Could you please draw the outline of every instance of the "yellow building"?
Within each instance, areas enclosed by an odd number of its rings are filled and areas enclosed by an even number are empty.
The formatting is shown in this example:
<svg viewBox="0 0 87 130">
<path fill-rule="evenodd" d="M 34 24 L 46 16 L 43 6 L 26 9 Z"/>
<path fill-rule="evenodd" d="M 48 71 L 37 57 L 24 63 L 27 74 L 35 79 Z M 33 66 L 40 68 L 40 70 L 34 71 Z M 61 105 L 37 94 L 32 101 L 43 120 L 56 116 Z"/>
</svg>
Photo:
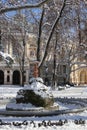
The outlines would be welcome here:
<svg viewBox="0 0 87 130">
<path fill-rule="evenodd" d="M 82 66 L 80 66 L 80 68 L 78 67 L 78 65 L 75 65 L 73 66 L 75 70 L 76 69 L 77 70 L 71 73 L 71 82 L 77 85 L 87 85 L 87 68 L 85 64 L 82 64 Z M 78 68 L 79 68 L 79 69 Z"/>
</svg>

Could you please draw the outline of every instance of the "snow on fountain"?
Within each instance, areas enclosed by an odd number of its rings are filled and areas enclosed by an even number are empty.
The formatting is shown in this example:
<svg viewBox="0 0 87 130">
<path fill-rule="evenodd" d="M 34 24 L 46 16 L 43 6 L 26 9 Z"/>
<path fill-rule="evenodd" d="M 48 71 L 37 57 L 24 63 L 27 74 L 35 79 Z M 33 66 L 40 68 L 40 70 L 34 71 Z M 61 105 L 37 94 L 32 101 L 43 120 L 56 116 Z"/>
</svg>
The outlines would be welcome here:
<svg viewBox="0 0 87 130">
<path fill-rule="evenodd" d="M 31 78 L 29 83 L 30 83 L 29 85 L 24 87 L 24 88 L 19 90 L 17 93 L 16 99 L 14 103 L 11 103 L 7 104 L 6 109 L 7 110 L 24 110 L 33 111 L 48 110 L 55 110 L 57 109 L 58 111 L 59 106 L 58 108 L 58 104 L 55 103 L 54 100 L 53 96 L 49 88 L 48 86 L 47 88 L 47 86 L 43 84 L 43 82 L 42 78 L 38 78 L 40 77 L 36 78 Z"/>
</svg>

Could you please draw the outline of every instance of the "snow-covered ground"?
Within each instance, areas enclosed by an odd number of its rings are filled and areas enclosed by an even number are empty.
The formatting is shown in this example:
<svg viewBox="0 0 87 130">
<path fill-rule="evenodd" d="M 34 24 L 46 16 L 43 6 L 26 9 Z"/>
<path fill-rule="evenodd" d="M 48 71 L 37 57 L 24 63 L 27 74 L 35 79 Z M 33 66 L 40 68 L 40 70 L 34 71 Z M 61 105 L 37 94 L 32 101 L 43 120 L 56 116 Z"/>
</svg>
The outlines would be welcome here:
<svg viewBox="0 0 87 130">
<path fill-rule="evenodd" d="M 68 114 L 55 116 L 39 117 L 10 117 L 12 116 L 8 117 L 0 116 L 0 130 L 21 130 L 19 129 L 24 130 L 42 130 L 72 130 L 76 129 L 77 130 L 87 130 L 87 111 L 85 111 L 81 113 L 72 114 Z M 73 87 L 67 88 L 63 90 L 60 91 L 56 90 L 52 90 L 53 96 L 56 98 L 66 98 L 64 97 L 71 98 L 87 98 L 87 88 L 86 86 L 84 87 Z M 5 109 L 7 103 L 9 102 L 13 102 L 18 90 L 22 87 L 16 86 L 0 86 L 0 109 Z M 67 106 L 65 103 L 64 106 L 60 104 L 60 109 L 66 108 L 67 107 L 72 108 L 76 107 L 75 104 L 70 104 Z M 68 122 L 61 126 L 60 125 L 56 125 L 56 123 L 58 123 L 60 119 L 61 119 L 63 122 L 66 118 Z M 78 120 L 80 119 L 85 120 L 85 123 L 83 124 L 75 124 L 74 120 Z M 51 124 L 48 126 L 42 125 L 43 120 L 45 120 L 45 123 L 48 124 L 49 124 L 49 121 L 51 121 Z M 32 122 L 33 121 L 35 122 Z"/>
</svg>

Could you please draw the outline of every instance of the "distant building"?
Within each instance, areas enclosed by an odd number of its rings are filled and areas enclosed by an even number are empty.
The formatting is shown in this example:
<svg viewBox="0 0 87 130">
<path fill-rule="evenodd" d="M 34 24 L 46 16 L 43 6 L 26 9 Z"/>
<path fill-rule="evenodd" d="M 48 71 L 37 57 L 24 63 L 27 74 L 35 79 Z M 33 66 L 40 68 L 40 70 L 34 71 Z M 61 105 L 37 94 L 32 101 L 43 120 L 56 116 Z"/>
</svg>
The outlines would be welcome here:
<svg viewBox="0 0 87 130">
<path fill-rule="evenodd" d="M 87 68 L 86 63 L 85 65 L 84 63 L 80 65 L 76 64 L 71 68 L 73 68 L 77 71 L 72 72 L 71 75 L 71 82 L 77 85 L 87 85 Z M 78 70 L 78 68 L 79 68 L 79 69 Z"/>
<path fill-rule="evenodd" d="M 22 67 L 22 63 L 21 63 L 23 52 L 23 41 L 21 39 L 21 34 L 15 34 L 17 38 L 18 38 L 20 42 L 18 44 L 17 41 L 12 42 L 10 38 L 7 42 L 6 40 L 5 43 L 6 44 L 2 44 L 4 41 L 2 40 L 0 45 L 2 46 L 1 51 L 3 51 L 3 52 L 8 54 L 13 57 L 14 61 L 13 64 L 9 65 L 4 59 L 3 61 L 0 57 L 0 84 L 17 85 L 21 85 L 22 83 L 22 71 L 21 73 Z M 24 71 L 24 82 L 26 85 L 29 81 L 29 77 L 32 77 L 33 75 L 33 71 L 36 58 L 36 43 L 35 36 L 32 34 L 28 34 L 26 35 L 25 52 L 25 56 Z"/>
<path fill-rule="evenodd" d="M 7 61 L 2 60 L 1 56 L 0 59 L 0 84 L 7 84 L 11 85 L 12 84 L 17 85 L 15 84 L 21 85 L 22 83 L 22 62 L 24 48 L 23 44 L 23 35 L 19 26 L 14 26 L 14 23 L 9 23 L 11 26 L 6 22 L 6 19 L 2 20 L 0 20 L 0 51 L 1 51 L 8 54 L 14 58 L 14 63 L 10 65 L 5 62 Z M 32 33 L 37 31 L 36 26 L 33 27 L 32 25 L 29 25 L 30 32 L 28 32 L 25 36 L 25 54 L 24 73 L 24 82 L 26 85 L 29 81 L 29 77 L 30 78 L 33 76 L 34 66 L 36 59 L 36 54 L 37 48 L 36 39 L 37 41 L 35 34 Z M 61 45 L 61 47 L 57 55 L 57 59 L 56 64 L 57 64 L 56 69 L 56 74 L 55 78 L 57 82 L 57 84 L 62 84 L 67 83 L 68 67 L 68 63 L 66 59 L 67 57 L 67 49 L 69 48 L 64 49 Z M 72 83 L 76 84 L 83 85 L 87 84 L 87 68 L 85 64 L 74 64 L 71 69 L 75 70 L 70 74 L 70 78 L 69 82 Z M 50 47 L 50 53 L 46 60 L 44 65 L 42 66 L 41 75 L 41 76 L 44 80 L 46 84 L 51 85 L 52 85 L 53 80 L 54 58 L 53 49 L 54 48 Z M 44 54 L 45 45 L 44 43 L 41 49 L 41 59 Z M 15 17 L 13 17 L 17 20 L 20 18 L 21 21 L 25 18 L 24 17 L 23 15 L 21 20 L 20 14 L 16 14 L 18 15 Z M 74 59 L 77 61 L 82 62 L 78 60 L 80 59 Z M 5 27 L 3 24 L 5 21 Z M 19 24 L 23 24 L 21 22 Z M 84 58 L 83 61 L 84 63 Z M 69 45 L 71 44 L 67 44 Z M 67 46 L 69 47 L 71 46 Z M 80 69 L 79 67 L 80 65 Z M 43 44 L 43 41 L 42 42 Z M 86 61 L 85 62 L 86 64 Z"/>
</svg>

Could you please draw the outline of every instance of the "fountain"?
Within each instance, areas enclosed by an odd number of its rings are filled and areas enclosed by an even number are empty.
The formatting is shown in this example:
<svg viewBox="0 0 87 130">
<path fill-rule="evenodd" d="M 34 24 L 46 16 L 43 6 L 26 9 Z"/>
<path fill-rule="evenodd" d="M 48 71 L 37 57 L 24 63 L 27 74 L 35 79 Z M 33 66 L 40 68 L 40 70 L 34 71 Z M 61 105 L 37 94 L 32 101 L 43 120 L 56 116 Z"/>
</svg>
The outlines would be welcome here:
<svg viewBox="0 0 87 130">
<path fill-rule="evenodd" d="M 53 96 L 50 89 L 45 85 L 44 84 L 43 79 L 39 77 L 38 78 L 38 73 L 37 64 L 35 64 L 34 71 L 34 78 L 31 78 L 29 82 L 29 85 L 26 86 L 21 89 L 17 92 L 17 95 L 14 103 L 11 103 L 7 104 L 6 109 L 7 110 L 18 110 L 16 111 L 21 110 L 35 111 L 46 110 L 58 110 L 59 107 L 58 104 L 55 103 L 54 100 Z"/>
</svg>

